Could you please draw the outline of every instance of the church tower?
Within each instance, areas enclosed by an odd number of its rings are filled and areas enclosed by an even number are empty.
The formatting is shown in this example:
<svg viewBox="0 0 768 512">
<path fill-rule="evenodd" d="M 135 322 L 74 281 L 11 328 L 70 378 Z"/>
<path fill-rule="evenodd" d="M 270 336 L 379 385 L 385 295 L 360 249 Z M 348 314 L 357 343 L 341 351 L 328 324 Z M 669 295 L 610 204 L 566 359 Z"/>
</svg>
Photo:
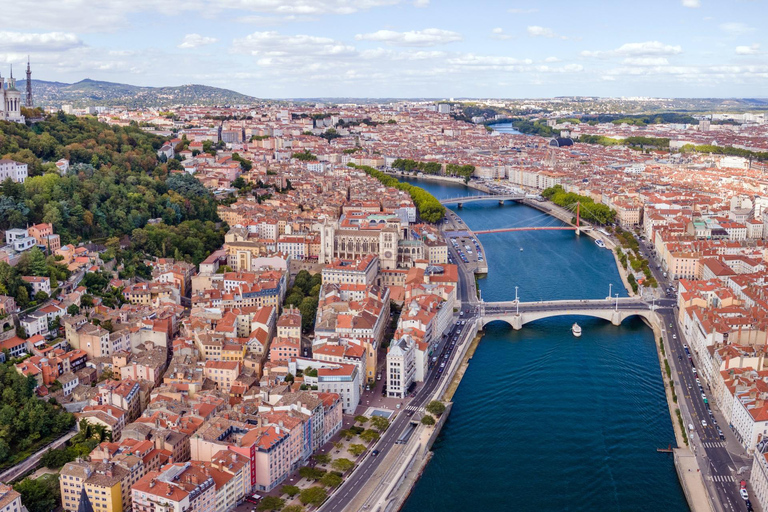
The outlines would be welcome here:
<svg viewBox="0 0 768 512">
<path fill-rule="evenodd" d="M 31 70 L 29 56 L 28 59 L 26 74 L 26 108 L 33 108 L 32 92 L 31 79 Z"/>
</svg>

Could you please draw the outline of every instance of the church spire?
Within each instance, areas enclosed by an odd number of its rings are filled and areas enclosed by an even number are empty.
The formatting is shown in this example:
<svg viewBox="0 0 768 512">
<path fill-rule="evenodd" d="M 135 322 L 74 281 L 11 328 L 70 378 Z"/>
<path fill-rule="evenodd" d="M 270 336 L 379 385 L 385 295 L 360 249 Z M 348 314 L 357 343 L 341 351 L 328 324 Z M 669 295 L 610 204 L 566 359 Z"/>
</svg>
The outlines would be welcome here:
<svg viewBox="0 0 768 512">
<path fill-rule="evenodd" d="M 27 69 L 26 72 L 26 108 L 32 108 L 33 106 L 32 96 L 31 75 L 30 59 L 28 55 Z"/>
</svg>

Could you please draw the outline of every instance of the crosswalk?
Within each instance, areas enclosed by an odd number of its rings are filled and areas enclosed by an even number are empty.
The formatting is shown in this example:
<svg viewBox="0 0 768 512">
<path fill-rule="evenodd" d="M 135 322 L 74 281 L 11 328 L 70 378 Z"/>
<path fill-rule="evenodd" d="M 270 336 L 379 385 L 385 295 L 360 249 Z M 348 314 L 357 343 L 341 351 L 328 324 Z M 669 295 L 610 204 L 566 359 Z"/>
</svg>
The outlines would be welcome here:
<svg viewBox="0 0 768 512">
<path fill-rule="evenodd" d="M 407 411 L 412 411 L 414 412 L 420 409 L 418 406 L 413 405 L 409 405 L 405 407 L 406 412 Z"/>
<path fill-rule="evenodd" d="M 722 441 L 716 441 L 714 442 L 704 442 L 702 443 L 704 447 L 709 448 L 717 448 L 724 447 L 725 443 Z"/>
<path fill-rule="evenodd" d="M 722 483 L 734 483 L 737 481 L 736 480 L 733 476 L 729 475 L 711 475 L 707 477 L 711 481 Z"/>
</svg>

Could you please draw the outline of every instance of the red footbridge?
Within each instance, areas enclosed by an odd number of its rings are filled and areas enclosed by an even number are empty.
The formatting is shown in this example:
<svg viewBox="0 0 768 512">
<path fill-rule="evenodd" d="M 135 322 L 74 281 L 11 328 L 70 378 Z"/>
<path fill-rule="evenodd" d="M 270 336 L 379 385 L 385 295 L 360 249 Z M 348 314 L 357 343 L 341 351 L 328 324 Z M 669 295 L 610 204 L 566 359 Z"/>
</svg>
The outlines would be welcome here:
<svg viewBox="0 0 768 512">
<path fill-rule="evenodd" d="M 559 226 L 537 227 L 515 227 L 485 230 L 477 230 L 473 233 L 477 235 L 483 234 L 500 233 L 508 232 L 527 231 L 561 230 L 569 230 L 579 232 L 582 228 L 580 225 L 580 203 L 576 203 L 576 221 L 575 226 Z"/>
</svg>

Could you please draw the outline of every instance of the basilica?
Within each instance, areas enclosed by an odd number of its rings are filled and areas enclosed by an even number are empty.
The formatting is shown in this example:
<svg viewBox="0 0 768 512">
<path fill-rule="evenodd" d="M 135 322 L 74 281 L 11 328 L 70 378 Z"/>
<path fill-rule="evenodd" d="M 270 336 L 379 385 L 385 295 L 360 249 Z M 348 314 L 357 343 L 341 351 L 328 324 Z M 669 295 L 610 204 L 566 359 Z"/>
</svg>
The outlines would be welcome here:
<svg viewBox="0 0 768 512">
<path fill-rule="evenodd" d="M 24 117 L 21 113 L 22 101 L 22 93 L 16 89 L 16 82 L 11 71 L 11 78 L 4 79 L 0 74 L 0 120 L 22 123 L 25 121 Z"/>
</svg>

